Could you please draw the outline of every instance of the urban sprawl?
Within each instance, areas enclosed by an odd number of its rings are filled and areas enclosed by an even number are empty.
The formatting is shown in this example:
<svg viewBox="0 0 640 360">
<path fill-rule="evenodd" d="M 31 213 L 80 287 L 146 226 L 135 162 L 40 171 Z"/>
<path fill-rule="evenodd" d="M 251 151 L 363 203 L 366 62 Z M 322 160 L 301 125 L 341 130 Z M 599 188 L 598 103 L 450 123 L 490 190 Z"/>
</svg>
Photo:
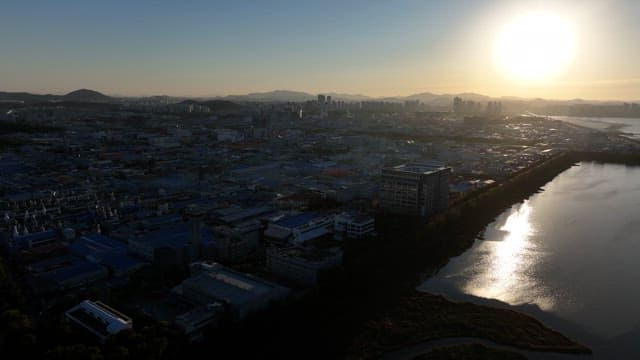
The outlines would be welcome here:
<svg viewBox="0 0 640 360">
<path fill-rule="evenodd" d="M 375 101 L 351 102 L 333 100 L 320 94 L 315 101 L 274 103 L 213 101 L 172 101 L 163 97 L 122 100 L 115 104 L 93 103 L 3 104 L 0 119 L 3 125 L 0 153 L 0 240 L 6 261 L 25 294 L 31 294 L 29 306 L 34 314 L 43 314 L 66 305 L 58 315 L 100 341 L 125 329 L 135 328 L 137 319 L 127 309 L 134 309 L 148 318 L 171 323 L 193 341 L 201 340 L 203 329 L 217 326 L 224 317 L 238 323 L 251 313 L 268 310 L 273 303 L 293 301 L 323 281 L 324 272 L 341 267 L 345 243 L 376 238 L 376 218 L 393 212 L 427 220 L 470 192 L 503 181 L 518 172 L 564 151 L 632 153 L 640 150 L 640 144 L 619 134 L 594 130 L 542 116 L 504 113 L 501 102 L 476 103 L 456 98 L 449 111 L 431 111 L 418 101 L 392 102 Z M 169 268 L 174 277 L 159 280 L 151 292 L 121 292 L 142 272 L 166 275 Z"/>
</svg>

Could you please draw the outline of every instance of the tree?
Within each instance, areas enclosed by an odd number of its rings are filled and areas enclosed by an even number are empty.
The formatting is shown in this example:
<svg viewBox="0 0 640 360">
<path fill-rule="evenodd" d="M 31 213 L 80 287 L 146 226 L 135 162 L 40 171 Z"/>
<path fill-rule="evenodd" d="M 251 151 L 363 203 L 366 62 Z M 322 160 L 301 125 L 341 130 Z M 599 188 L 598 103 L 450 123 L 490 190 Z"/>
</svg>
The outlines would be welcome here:
<svg viewBox="0 0 640 360">
<path fill-rule="evenodd" d="M 95 346 L 89 346 L 82 344 L 76 344 L 68 346 L 58 346 L 51 350 L 45 353 L 45 358 L 52 360 L 103 360 L 102 354 L 99 348 Z"/>
<path fill-rule="evenodd" d="M 35 337 L 32 326 L 31 320 L 28 316 L 17 309 L 9 309 L 4 311 L 0 317 L 0 321 L 2 325 L 2 331 L 4 334 L 4 342 L 7 349 L 20 349 L 28 347 L 35 343 Z"/>
</svg>

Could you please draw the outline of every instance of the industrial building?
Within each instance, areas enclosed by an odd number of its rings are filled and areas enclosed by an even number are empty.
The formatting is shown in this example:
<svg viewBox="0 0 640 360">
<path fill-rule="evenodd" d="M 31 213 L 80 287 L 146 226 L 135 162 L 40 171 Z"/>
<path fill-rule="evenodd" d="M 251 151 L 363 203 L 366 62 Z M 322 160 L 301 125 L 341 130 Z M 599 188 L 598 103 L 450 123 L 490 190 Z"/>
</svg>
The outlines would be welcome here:
<svg viewBox="0 0 640 360">
<path fill-rule="evenodd" d="M 65 313 L 65 318 L 87 330 L 98 337 L 103 342 L 109 335 L 113 335 L 125 330 L 131 329 L 133 325 L 131 318 L 99 301 L 94 302 L 86 299 Z"/>
<path fill-rule="evenodd" d="M 196 307 L 187 312 L 180 315 L 176 316 L 175 321 L 176 325 L 187 335 L 190 341 L 197 341 L 202 340 L 202 332 L 206 327 L 216 325 L 224 311 L 224 305 L 219 302 L 212 303 Z"/>
<path fill-rule="evenodd" d="M 273 274 L 289 280 L 301 285 L 310 286 L 315 286 L 318 282 L 318 276 L 322 271 L 342 265 L 342 251 L 338 248 L 318 249 L 299 247 L 290 247 L 288 248 L 276 248 L 270 249 L 267 253 L 267 269 Z"/>
<path fill-rule="evenodd" d="M 259 221 L 249 221 L 233 226 L 221 225 L 214 227 L 215 242 L 214 240 L 215 260 L 227 263 L 236 263 L 246 259 L 248 255 L 255 251 L 259 244 L 261 225 Z"/>
<path fill-rule="evenodd" d="M 51 258 L 34 263 L 29 266 L 31 273 L 30 282 L 37 293 L 45 293 L 56 290 L 65 289 L 70 289 L 91 284 L 97 281 L 108 278 L 109 273 L 107 268 L 101 265 L 70 255 Z"/>
<path fill-rule="evenodd" d="M 213 233 L 206 227 L 199 228 L 199 237 L 196 242 L 192 241 L 193 230 L 198 229 L 194 228 L 193 224 L 185 223 L 178 223 L 165 226 L 155 231 L 149 233 L 137 238 L 133 238 L 129 240 L 129 251 L 141 257 L 146 260 L 159 265 L 177 265 L 189 262 L 192 255 L 202 255 L 205 257 L 213 256 L 214 248 Z"/>
<path fill-rule="evenodd" d="M 7 236 L 3 244 L 8 251 L 12 253 L 25 249 L 41 248 L 56 242 L 59 237 L 58 231 L 54 230 L 49 230 L 33 233 L 23 235 L 19 235 L 15 228 L 13 236 Z"/>
<path fill-rule="evenodd" d="M 331 233 L 333 226 L 334 219 L 333 215 L 327 215 L 311 212 L 307 212 L 285 217 L 269 224 L 265 232 L 265 237 L 274 240 L 285 243 L 298 244 L 302 244 L 306 242 L 326 235 Z"/>
<path fill-rule="evenodd" d="M 448 207 L 449 197 L 449 177 L 452 169 L 437 163 L 410 163 L 393 167 L 383 168 L 380 189 L 380 203 L 383 210 L 389 212 L 426 217 L 442 211 Z"/>
<path fill-rule="evenodd" d="M 146 265 L 146 263 L 138 259 L 127 254 L 127 244 L 103 235 L 93 233 L 82 236 L 74 241 L 69 247 L 72 254 L 91 262 L 105 266 L 111 270 L 115 276 L 125 276 L 134 272 Z"/>
<path fill-rule="evenodd" d="M 254 311 L 266 308 L 273 302 L 286 298 L 289 293 L 289 289 L 256 277 L 229 269 L 217 263 L 209 262 L 198 262 L 191 264 L 191 277 L 185 280 L 181 284 L 174 288 L 174 292 L 195 305 L 204 305 L 219 302 L 224 303 L 236 318 L 243 318 L 248 314 Z"/>
</svg>

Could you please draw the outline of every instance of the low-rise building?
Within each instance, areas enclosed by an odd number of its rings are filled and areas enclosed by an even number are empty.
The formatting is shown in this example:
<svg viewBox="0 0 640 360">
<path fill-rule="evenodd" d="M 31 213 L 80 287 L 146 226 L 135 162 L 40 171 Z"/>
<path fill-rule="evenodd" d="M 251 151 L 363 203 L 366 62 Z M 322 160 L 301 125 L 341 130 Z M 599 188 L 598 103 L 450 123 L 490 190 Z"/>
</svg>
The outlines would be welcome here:
<svg viewBox="0 0 640 360">
<path fill-rule="evenodd" d="M 44 293 L 55 290 L 63 289 L 70 289 L 91 284 L 97 281 L 108 278 L 109 273 L 107 268 L 101 265 L 82 259 L 71 256 L 64 256 L 47 259 L 33 264 L 29 267 L 34 274 L 31 281 L 37 292 Z"/>
<path fill-rule="evenodd" d="M 330 234 L 332 230 L 334 222 L 334 215 L 324 215 L 312 212 L 306 212 L 295 215 L 287 216 L 272 223 L 271 222 L 265 232 L 265 237 L 281 242 L 287 242 L 293 244 L 302 244 L 308 241 Z"/>
<path fill-rule="evenodd" d="M 184 223 L 166 226 L 137 238 L 133 238 L 129 240 L 129 251 L 137 255 L 150 262 L 160 265 L 176 265 L 186 263 L 190 260 L 190 251 L 193 246 L 191 241 L 192 233 L 190 224 Z M 200 233 L 200 238 L 197 245 L 199 252 L 206 258 L 212 258 L 215 254 L 213 235 L 209 228 L 203 227 Z"/>
<path fill-rule="evenodd" d="M 274 248 L 267 251 L 267 268 L 271 273 L 299 284 L 307 286 L 315 286 L 318 281 L 318 276 L 322 271 L 342 265 L 342 252 L 339 248 L 319 249 L 315 249 L 299 247 L 290 247 L 288 248 Z"/>
<path fill-rule="evenodd" d="M 24 235 L 12 236 L 7 238 L 5 242 L 5 247 L 11 252 L 17 251 L 25 249 L 30 249 L 35 248 L 44 247 L 53 243 L 59 238 L 57 230 L 48 230 Z"/>
<path fill-rule="evenodd" d="M 176 325 L 188 336 L 191 341 L 197 341 L 202 339 L 202 332 L 206 327 L 216 325 L 224 311 L 224 307 L 222 303 L 218 302 L 211 303 L 196 307 L 183 314 L 176 316 L 175 321 Z"/>
<path fill-rule="evenodd" d="M 235 271 L 216 263 L 199 262 L 191 264 L 192 276 L 173 289 L 176 293 L 195 305 L 204 305 L 216 302 L 221 302 L 225 304 L 236 318 L 243 318 L 251 312 L 266 308 L 273 302 L 287 298 L 290 289 L 254 276 Z"/>
<path fill-rule="evenodd" d="M 215 249 L 215 258 L 219 261 L 233 263 L 244 260 L 250 254 L 255 251 L 258 246 L 260 238 L 260 232 L 261 226 L 259 221 L 250 221 L 233 226 L 220 225 L 214 228 L 215 241 L 213 246 Z"/>
<path fill-rule="evenodd" d="M 335 239 L 352 238 L 358 239 L 371 234 L 375 231 L 375 220 L 373 216 L 363 214 L 349 213 L 345 212 L 335 216 L 334 227 L 334 235 Z"/>
<path fill-rule="evenodd" d="M 66 319 L 80 326 L 96 336 L 103 342 L 109 335 L 113 335 L 125 330 L 132 329 L 133 325 L 132 319 L 116 310 L 99 301 L 94 302 L 89 300 L 85 300 L 66 312 L 65 315 Z"/>
</svg>

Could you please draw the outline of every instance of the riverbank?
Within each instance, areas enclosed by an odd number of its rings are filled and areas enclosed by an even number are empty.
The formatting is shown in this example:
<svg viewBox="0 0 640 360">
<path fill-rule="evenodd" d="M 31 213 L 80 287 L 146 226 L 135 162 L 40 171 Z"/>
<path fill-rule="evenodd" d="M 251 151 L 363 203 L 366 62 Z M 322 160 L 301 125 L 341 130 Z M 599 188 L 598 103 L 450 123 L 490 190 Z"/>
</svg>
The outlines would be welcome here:
<svg viewBox="0 0 640 360">
<path fill-rule="evenodd" d="M 497 343 L 531 351 L 536 351 L 586 354 L 591 353 L 589 349 L 571 340 L 558 332 L 548 328 L 534 318 L 515 311 L 467 303 L 454 303 L 440 296 L 423 293 L 417 293 L 403 299 L 398 306 L 378 319 L 371 321 L 363 332 L 354 342 L 350 352 L 351 358 L 373 358 L 398 349 L 418 343 L 445 338 L 470 337 L 486 339 Z"/>
<path fill-rule="evenodd" d="M 401 279 L 413 278 L 411 274 L 422 272 L 422 279 L 413 279 L 415 285 L 447 264 L 450 258 L 461 254 L 471 246 L 483 229 L 505 210 L 541 190 L 543 186 L 565 170 L 577 163 L 583 161 L 636 165 L 640 164 L 640 156 L 630 155 L 579 152 L 571 152 L 558 155 L 520 172 L 500 183 L 480 190 L 467 196 L 459 201 L 446 212 L 434 218 L 428 224 L 421 223 L 419 219 L 408 220 L 401 217 L 383 215 L 379 216 L 380 231 L 383 244 L 375 244 L 378 254 L 374 254 L 364 268 L 374 269 L 373 273 L 388 271 L 393 274 L 379 275 L 375 277 L 376 281 L 392 278 Z M 450 319 L 442 318 L 421 317 L 420 313 L 414 313 L 415 317 L 404 317 L 399 324 L 393 320 L 397 313 L 410 312 L 411 306 L 407 305 L 406 299 L 415 299 L 416 294 L 405 294 L 402 301 L 397 302 L 393 310 L 366 324 L 352 350 L 357 349 L 373 349 L 401 347 L 409 343 L 407 339 L 418 342 L 434 338 L 434 334 L 421 331 L 420 324 L 426 322 L 434 323 L 437 328 L 448 327 Z M 387 337 L 384 331 L 376 331 L 382 319 L 386 319 L 389 326 L 396 326 L 409 330 L 397 338 Z M 450 303 L 444 302 L 430 310 L 436 314 L 452 306 L 466 307 L 468 303 Z M 455 336 L 472 336 L 479 330 L 470 327 Z M 368 352 L 360 350 L 350 353 L 352 357 L 369 357 Z M 490 315 L 485 325 L 489 328 L 500 328 L 501 324 L 497 322 L 492 323 Z M 479 312 L 491 312 L 496 309 L 490 307 L 475 308 Z M 569 340 L 576 349 L 587 349 L 573 340 Z M 535 337 L 550 330 L 543 326 Z M 513 346 L 527 348 L 527 344 L 511 344 Z M 383 266 L 391 261 L 393 268 Z M 560 348 L 548 351 L 565 351 Z M 533 317 L 525 317 L 531 320 L 537 322 Z M 375 270 L 376 263 L 380 269 Z M 407 280 L 404 285 L 411 282 Z M 520 324 L 525 327 L 531 326 Z"/>
<path fill-rule="evenodd" d="M 526 360 L 526 357 L 515 352 L 507 350 L 501 350 L 495 349 L 479 344 L 471 344 L 469 345 L 460 345 L 444 346 L 436 348 L 425 354 L 419 355 L 413 358 L 413 360 L 442 360 L 459 359 L 472 358 L 475 360 Z"/>
</svg>

